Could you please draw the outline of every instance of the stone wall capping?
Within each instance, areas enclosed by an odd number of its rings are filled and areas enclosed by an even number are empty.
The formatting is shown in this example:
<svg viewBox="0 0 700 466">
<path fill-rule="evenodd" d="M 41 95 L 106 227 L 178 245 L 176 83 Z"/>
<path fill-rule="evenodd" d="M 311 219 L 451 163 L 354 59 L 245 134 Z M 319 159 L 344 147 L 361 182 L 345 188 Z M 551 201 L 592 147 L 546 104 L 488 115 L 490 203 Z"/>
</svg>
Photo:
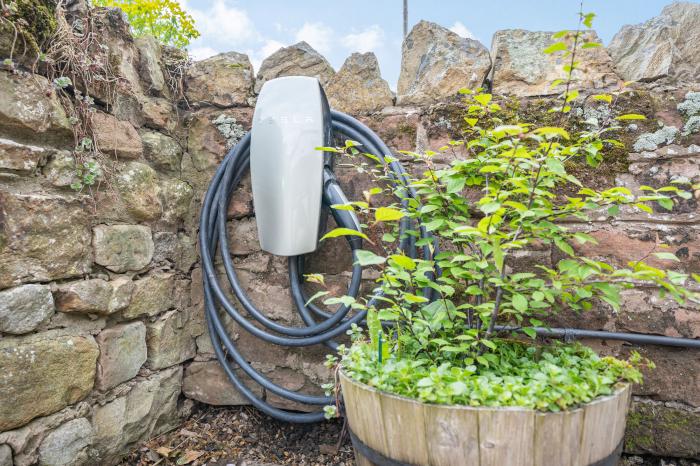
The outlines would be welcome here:
<svg viewBox="0 0 700 466">
<path fill-rule="evenodd" d="M 378 61 L 373 52 L 353 53 L 346 60 L 338 72 L 333 76 L 325 87 L 325 91 L 331 108 L 348 113 L 357 114 L 371 113 L 393 105 L 394 97 L 387 82 L 382 79 Z"/>
<path fill-rule="evenodd" d="M 264 59 L 257 74 L 254 90 L 256 94 L 259 93 L 264 83 L 271 79 L 284 76 L 309 76 L 318 78 L 322 86 L 326 86 L 329 82 L 335 73 L 334 69 L 326 59 L 305 41 L 302 41 L 289 46 L 281 48 L 268 57 Z"/>
<path fill-rule="evenodd" d="M 608 48 L 616 64 L 616 69 L 625 80 L 664 84 L 677 84 L 689 82 L 698 82 L 700 74 L 700 32 L 697 27 L 700 20 L 700 5 L 694 2 L 676 1 L 663 8 L 659 15 L 641 24 L 623 26 L 613 38 Z"/>
<path fill-rule="evenodd" d="M 551 37 L 555 32 L 533 31 L 518 29 L 498 30 L 493 37 L 491 47 L 491 55 L 493 62 L 490 78 L 494 93 L 522 97 L 559 95 L 563 90 L 563 85 L 552 88 L 551 83 L 558 79 L 567 78 L 562 68 L 564 64 L 558 54 L 547 55 L 543 53 L 544 49 L 556 41 Z M 619 88 L 623 81 L 615 73 L 613 61 L 605 48 L 600 47 L 578 51 L 576 59 L 580 62 L 579 69 L 574 72 L 573 79 L 574 88 L 589 90 L 610 90 Z M 590 30 L 583 33 L 583 39 L 592 42 L 601 42 L 595 31 Z"/>
<path fill-rule="evenodd" d="M 253 95 L 254 74 L 252 65 L 247 55 L 235 52 L 227 52 L 196 62 L 189 68 L 186 81 L 185 95 L 190 105 L 211 105 L 222 108 L 238 106 L 248 106 Z"/>
<path fill-rule="evenodd" d="M 424 105 L 456 96 L 460 88 L 476 88 L 482 85 L 491 67 L 491 60 L 488 50 L 478 41 L 462 37 L 438 24 L 422 20 L 415 25 L 403 41 L 401 69 L 397 87 L 397 105 Z"/>
</svg>

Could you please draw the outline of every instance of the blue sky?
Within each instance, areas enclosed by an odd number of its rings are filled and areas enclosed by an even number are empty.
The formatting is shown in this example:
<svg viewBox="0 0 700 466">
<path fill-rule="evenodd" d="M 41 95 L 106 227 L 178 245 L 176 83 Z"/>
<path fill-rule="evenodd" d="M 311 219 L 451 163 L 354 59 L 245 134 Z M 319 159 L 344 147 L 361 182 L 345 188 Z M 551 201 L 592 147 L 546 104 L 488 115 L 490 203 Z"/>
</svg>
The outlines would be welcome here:
<svg viewBox="0 0 700 466">
<path fill-rule="evenodd" d="M 402 35 L 402 0 L 229 0 L 187 0 L 181 2 L 194 17 L 202 36 L 191 44 L 190 51 L 196 60 L 221 52 L 234 51 L 248 54 L 257 71 L 262 60 L 281 47 L 305 40 L 325 56 L 337 71 L 349 54 L 355 51 L 372 51 L 377 55 L 383 76 L 394 90 L 399 72 Z M 422 19 L 436 22 L 464 36 L 473 36 L 489 48 L 493 33 L 499 29 L 516 28 L 553 31 L 575 27 L 577 22 L 578 0 L 495 0 L 467 1 L 409 0 L 409 27 Z M 622 25 L 640 23 L 657 15 L 671 0 L 586 0 L 583 10 L 596 12 L 595 28 L 605 44 L 609 42 Z"/>
</svg>

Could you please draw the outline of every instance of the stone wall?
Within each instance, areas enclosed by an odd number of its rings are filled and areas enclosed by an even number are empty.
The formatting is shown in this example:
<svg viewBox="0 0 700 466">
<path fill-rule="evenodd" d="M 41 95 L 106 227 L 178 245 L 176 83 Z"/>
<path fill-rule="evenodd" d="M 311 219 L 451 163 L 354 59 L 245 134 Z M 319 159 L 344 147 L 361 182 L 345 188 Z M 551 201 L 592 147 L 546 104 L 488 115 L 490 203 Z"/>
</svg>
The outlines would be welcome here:
<svg viewBox="0 0 700 466">
<path fill-rule="evenodd" d="M 459 136 L 463 121 L 457 90 L 487 83 L 513 116 L 537 114 L 558 91 L 548 86 L 558 76 L 556 59 L 540 53 L 551 41 L 549 33 L 517 30 L 498 31 L 490 49 L 429 22 L 419 22 L 404 42 L 398 94 L 392 95 L 373 54 L 352 54 L 338 72 L 305 42 L 284 48 L 264 61 L 256 77 L 247 56 L 231 51 L 191 65 L 180 82 L 169 65 L 175 53 L 147 39 L 132 39 L 119 13 L 107 10 L 94 13 L 94 25 L 118 82 L 110 94 L 95 89 L 95 109 L 88 116 L 94 140 L 108 161 L 99 190 L 77 192 L 70 187 L 76 176 L 73 107 L 58 95 L 45 69 L 0 70 L 0 461 L 0 465 L 110 464 L 143 440 L 175 427 L 190 411 L 193 400 L 220 406 L 246 403 L 230 386 L 214 357 L 203 323 L 203 300 L 196 248 L 198 211 L 207 184 L 226 151 L 249 129 L 256 95 L 265 80 L 292 74 L 317 76 L 324 85 L 333 107 L 356 114 L 397 151 L 436 148 Z M 608 48 L 586 51 L 576 83 L 585 89 L 610 90 L 627 80 L 637 81 L 621 105 L 650 119 L 627 126 L 622 136 L 630 149 L 609 154 L 593 181 L 600 186 L 664 185 L 679 177 L 700 181 L 700 54 L 700 5 L 679 2 L 645 25 L 624 27 Z M 636 387 L 626 446 L 628 452 L 700 459 L 700 354 L 693 350 L 590 341 L 601 352 L 624 355 L 635 349 L 657 362 L 644 385 Z M 662 265 L 700 274 L 700 224 L 696 197 L 668 212 L 625 212 L 615 221 L 604 218 L 575 226 L 593 233 L 600 245 L 587 253 L 624 264 L 668 245 L 682 261 Z M 299 324 L 290 299 L 285 259 L 264 254 L 258 246 L 249 180 L 235 194 L 228 213 L 235 240 L 231 254 L 253 302 L 279 323 Z M 651 289 L 629 290 L 620 314 L 601 308 L 582 316 L 562 316 L 560 325 L 700 338 L 700 311 L 658 298 Z M 292 349 L 263 344 L 229 322 L 229 327 L 243 353 L 267 376 L 290 389 L 312 391 L 329 376 L 322 364 L 325 348 Z M 330 290 L 341 294 L 347 283 L 351 258 L 340 240 L 323 244 L 310 260 L 310 272 L 324 272 Z M 349 198 L 359 199 L 369 180 L 350 169 L 339 167 L 338 174 Z M 554 250 L 532 251 L 521 260 L 549 264 L 560 259 Z M 579 109 L 581 119 L 605 118 L 604 107 L 587 105 Z M 289 408 L 302 408 L 268 396 L 268 400 Z"/>
</svg>

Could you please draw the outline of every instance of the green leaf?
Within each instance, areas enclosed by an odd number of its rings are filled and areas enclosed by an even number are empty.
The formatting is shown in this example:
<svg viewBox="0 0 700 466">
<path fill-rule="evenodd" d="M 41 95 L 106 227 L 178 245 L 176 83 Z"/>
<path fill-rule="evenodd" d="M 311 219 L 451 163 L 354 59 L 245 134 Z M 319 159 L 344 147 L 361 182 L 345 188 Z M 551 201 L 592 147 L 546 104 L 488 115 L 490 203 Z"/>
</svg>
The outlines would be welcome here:
<svg viewBox="0 0 700 466">
<path fill-rule="evenodd" d="M 446 223 L 444 219 L 442 219 L 438 218 L 438 219 L 428 222 L 424 224 L 423 225 L 428 232 L 436 230 Z"/>
<path fill-rule="evenodd" d="M 611 95 L 607 94 L 597 94 L 599 95 L 594 95 L 593 98 L 594 100 L 603 101 L 609 104 L 612 103 L 613 98 L 612 97 Z"/>
<path fill-rule="evenodd" d="M 417 267 L 415 261 L 411 258 L 405 255 L 396 254 L 389 256 L 391 260 L 401 267 L 407 270 L 413 270 Z"/>
<path fill-rule="evenodd" d="M 330 238 L 334 238 L 344 236 L 358 236 L 364 239 L 370 240 L 366 235 L 359 231 L 347 228 L 335 228 L 323 236 L 320 241 Z"/>
<path fill-rule="evenodd" d="M 561 239 L 555 239 L 554 241 L 556 246 L 561 250 L 570 256 L 574 256 L 574 251 L 572 247 L 565 241 Z"/>
<path fill-rule="evenodd" d="M 419 213 L 424 214 L 429 213 L 439 209 L 441 207 L 440 206 L 432 204 L 427 204 L 429 205 L 424 205 L 420 208 Z"/>
<path fill-rule="evenodd" d="M 602 47 L 602 44 L 597 42 L 586 42 L 582 45 L 581 49 L 586 49 Z"/>
<path fill-rule="evenodd" d="M 452 194 L 455 193 L 459 193 L 464 188 L 466 180 L 465 178 L 460 176 L 461 177 L 456 177 L 448 178 L 446 189 L 448 193 Z"/>
<path fill-rule="evenodd" d="M 549 157 L 546 161 L 546 166 L 550 171 L 559 175 L 565 175 L 566 171 L 564 166 L 561 161 L 555 158 Z"/>
<path fill-rule="evenodd" d="M 668 252 L 656 252 L 658 253 L 653 253 L 653 255 L 660 259 L 666 260 L 670 260 L 678 262 L 680 262 L 680 260 L 675 254 Z"/>
<path fill-rule="evenodd" d="M 625 121 L 626 120 L 646 120 L 646 116 L 639 114 L 622 114 L 624 115 L 617 116 L 616 119 L 619 120 Z"/>
<path fill-rule="evenodd" d="M 379 335 L 381 334 L 383 340 L 386 340 L 378 313 L 374 308 L 367 310 L 366 320 L 367 322 L 367 330 L 369 334 L 371 347 L 375 356 L 378 354 L 379 346 Z M 385 341 L 382 347 L 382 359 L 385 360 L 389 355 L 389 346 Z"/>
<path fill-rule="evenodd" d="M 474 100 L 475 100 L 479 103 L 484 106 L 488 105 L 491 101 L 492 99 L 492 95 L 490 94 L 478 94 L 474 96 Z"/>
<path fill-rule="evenodd" d="M 523 330 L 521 331 L 530 337 L 530 338 L 535 339 L 537 336 L 536 330 L 530 327 L 524 327 L 520 330 Z"/>
<path fill-rule="evenodd" d="M 307 306 L 312 302 L 321 297 L 329 294 L 329 291 L 319 291 L 309 298 L 307 302 L 306 301 L 305 306 Z"/>
<path fill-rule="evenodd" d="M 519 311 L 523 312 L 527 311 L 528 307 L 528 300 L 523 295 L 519 294 L 515 294 L 512 299 L 512 303 L 514 308 Z"/>
<path fill-rule="evenodd" d="M 314 148 L 316 151 L 331 152 L 336 153 L 340 152 L 339 149 L 332 147 L 327 147 L 322 146 Z"/>
<path fill-rule="evenodd" d="M 555 79 L 555 80 L 551 82 L 549 88 L 552 89 L 564 83 L 564 80 L 562 79 Z"/>
<path fill-rule="evenodd" d="M 501 272 L 503 271 L 504 263 L 504 256 L 502 248 L 501 250 L 500 244 L 496 243 L 493 247 L 493 253 L 494 261 L 498 271 Z"/>
<path fill-rule="evenodd" d="M 330 207 L 336 210 L 353 211 L 354 211 L 354 208 L 352 204 L 334 204 Z"/>
<path fill-rule="evenodd" d="M 463 382 L 461 381 L 457 381 L 450 383 L 448 386 L 452 394 L 453 395 L 458 396 L 466 394 L 468 389 L 467 385 Z"/>
<path fill-rule="evenodd" d="M 555 42 L 543 50 L 543 53 L 547 54 L 551 54 L 560 51 L 564 51 L 568 50 L 567 44 L 564 42 Z"/>
<path fill-rule="evenodd" d="M 495 165 L 488 165 L 481 167 L 479 171 L 481 173 L 493 173 L 503 171 L 502 167 Z"/>
<path fill-rule="evenodd" d="M 424 303 L 429 301 L 427 298 L 410 293 L 403 293 L 403 297 L 407 302 L 412 303 Z"/>
<path fill-rule="evenodd" d="M 351 296 L 342 296 L 340 297 L 332 297 L 325 300 L 324 299 L 324 304 L 331 305 L 337 304 L 341 304 L 345 306 L 350 306 L 356 302 L 355 298 Z"/>
<path fill-rule="evenodd" d="M 587 28 L 591 28 L 592 26 L 593 20 L 596 16 L 596 14 L 592 12 L 588 13 L 583 16 L 583 23 Z"/>
<path fill-rule="evenodd" d="M 363 267 L 371 265 L 377 265 L 382 264 L 387 260 L 383 257 L 379 256 L 372 252 L 367 250 L 358 249 L 355 252 L 357 259 L 355 263 Z"/>
<path fill-rule="evenodd" d="M 375 210 L 375 222 L 395 221 L 401 219 L 404 215 L 402 211 L 395 209 L 387 207 L 380 207 Z"/>
<path fill-rule="evenodd" d="M 465 122 L 466 122 L 471 126 L 469 127 L 473 127 L 478 123 L 478 119 L 474 118 L 464 118 Z"/>
<path fill-rule="evenodd" d="M 568 103 L 576 99 L 579 95 L 579 91 L 576 89 L 573 90 L 568 92 L 565 97 L 565 102 Z"/>
<path fill-rule="evenodd" d="M 499 210 L 501 208 L 501 204 L 500 203 L 496 201 L 491 201 L 493 202 L 488 202 L 480 206 L 480 210 L 486 214 L 490 214 L 495 212 Z"/>
<path fill-rule="evenodd" d="M 649 206 L 643 203 L 635 203 L 634 206 L 643 211 L 649 214 L 651 214 L 653 213 L 653 209 Z"/>
<path fill-rule="evenodd" d="M 480 342 L 480 343 L 489 348 L 495 350 L 497 347 L 497 345 L 492 341 L 484 339 L 483 338 Z"/>
<path fill-rule="evenodd" d="M 670 198 L 661 198 L 657 200 L 657 201 L 660 206 L 669 211 L 673 209 L 673 200 Z"/>
<path fill-rule="evenodd" d="M 532 131 L 536 134 L 541 134 L 545 136 L 556 136 L 561 137 L 567 140 L 570 139 L 569 133 L 562 128 L 558 127 L 542 127 Z"/>
</svg>

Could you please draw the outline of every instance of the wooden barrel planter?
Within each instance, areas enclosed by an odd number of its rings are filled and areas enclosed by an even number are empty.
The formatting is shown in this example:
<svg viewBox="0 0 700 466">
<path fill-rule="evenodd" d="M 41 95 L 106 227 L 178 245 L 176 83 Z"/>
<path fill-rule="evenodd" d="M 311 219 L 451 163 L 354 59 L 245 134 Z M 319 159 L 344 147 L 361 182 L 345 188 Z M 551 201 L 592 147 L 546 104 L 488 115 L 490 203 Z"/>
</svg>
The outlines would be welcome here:
<svg viewBox="0 0 700 466">
<path fill-rule="evenodd" d="M 358 466 L 393 466 L 397 465 L 434 466 L 615 466 L 620 458 L 630 397 L 630 385 L 625 385 L 610 396 L 600 397 L 580 408 L 557 413 L 518 408 L 491 408 L 428 404 L 407 398 L 382 392 L 351 379 L 341 372 L 340 377 L 346 412 Z"/>
</svg>

